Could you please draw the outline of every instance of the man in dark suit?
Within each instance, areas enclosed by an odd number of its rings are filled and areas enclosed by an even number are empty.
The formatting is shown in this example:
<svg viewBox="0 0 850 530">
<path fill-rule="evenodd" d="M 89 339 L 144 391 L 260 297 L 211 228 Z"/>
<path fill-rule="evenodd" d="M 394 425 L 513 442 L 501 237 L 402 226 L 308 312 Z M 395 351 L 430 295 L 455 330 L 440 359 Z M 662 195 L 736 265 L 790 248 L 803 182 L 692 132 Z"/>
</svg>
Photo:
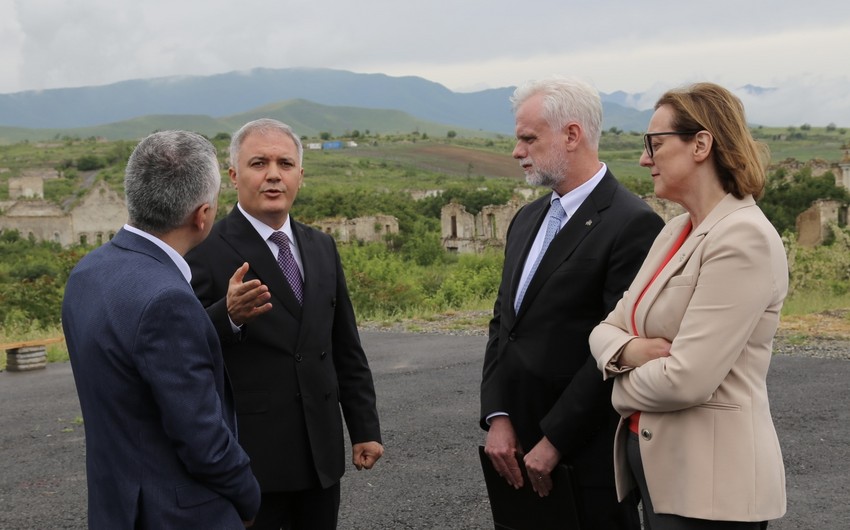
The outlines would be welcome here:
<svg viewBox="0 0 850 530">
<path fill-rule="evenodd" d="M 217 222 L 210 237 L 187 257 L 192 268 L 194 289 L 223 338 L 225 360 L 234 388 L 242 444 L 249 454 L 263 493 L 262 504 L 254 526 L 260 530 L 284 528 L 318 530 L 336 528 L 340 494 L 339 482 L 345 468 L 342 414 L 352 443 L 353 462 L 357 469 L 370 469 L 383 452 L 372 376 L 360 340 L 340 260 L 332 237 L 293 220 L 289 213 L 303 180 L 301 141 L 289 126 L 274 120 L 262 119 L 245 124 L 231 139 L 229 176 L 237 190 L 238 203 L 227 217 Z"/>
<path fill-rule="evenodd" d="M 481 425 L 487 432 L 485 451 L 500 475 L 516 488 L 525 486 L 516 457 L 522 458 L 532 487 L 542 497 L 553 489 L 550 472 L 561 462 L 572 465 L 581 529 L 639 528 L 636 505 L 632 500 L 618 504 L 614 487 L 613 462 L 613 437 L 618 417 L 610 405 L 611 385 L 600 378 L 588 348 L 589 331 L 610 312 L 632 280 L 663 222 L 643 201 L 621 185 L 598 159 L 598 145 L 601 132 L 602 108 L 597 90 L 578 80 L 553 78 L 526 84 L 516 90 L 511 100 L 515 111 L 517 142 L 513 154 L 525 171 L 527 182 L 554 190 L 518 211 L 508 230 L 502 279 L 489 329 L 481 387 Z"/>
<path fill-rule="evenodd" d="M 146 137 L 135 149 L 126 167 L 125 184 L 129 221 L 112 240 L 84 257 L 69 276 L 62 308 L 62 322 L 85 425 L 89 528 L 106 530 L 129 529 L 241 528 L 256 515 L 260 502 L 260 488 L 251 472 L 249 458 L 237 442 L 234 410 L 216 331 L 190 287 L 190 270 L 182 256 L 207 236 L 214 221 L 221 176 L 214 147 L 198 134 L 168 130 Z"/>
</svg>

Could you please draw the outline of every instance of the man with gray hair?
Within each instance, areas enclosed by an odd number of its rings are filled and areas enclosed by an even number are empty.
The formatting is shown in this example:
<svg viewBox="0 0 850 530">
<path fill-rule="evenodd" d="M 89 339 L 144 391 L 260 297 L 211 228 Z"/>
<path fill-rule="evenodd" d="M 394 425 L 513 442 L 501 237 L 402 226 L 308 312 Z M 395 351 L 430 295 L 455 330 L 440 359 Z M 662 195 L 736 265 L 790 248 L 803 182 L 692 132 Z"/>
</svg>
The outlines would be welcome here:
<svg viewBox="0 0 850 530">
<path fill-rule="evenodd" d="M 485 451 L 497 472 L 514 488 L 530 487 L 542 498 L 558 487 L 550 475 L 559 462 L 572 466 L 579 521 L 583 530 L 639 529 L 636 505 L 630 498 L 618 505 L 614 482 L 612 455 L 617 416 L 610 404 L 611 384 L 601 379 L 589 350 L 588 337 L 594 326 L 608 315 L 631 282 L 663 222 L 646 203 L 620 184 L 597 156 L 602 124 L 602 105 L 597 91 L 586 83 L 573 79 L 552 78 L 521 85 L 512 96 L 517 140 L 513 155 L 519 162 L 529 183 L 549 188 L 553 191 L 522 208 L 513 219 L 507 234 L 503 274 L 490 325 L 481 386 L 481 427 L 487 431 Z M 535 513 L 528 513 L 528 528 L 535 527 Z M 520 460 L 527 471 L 527 482 L 522 475 Z"/>
<path fill-rule="evenodd" d="M 251 471 L 249 458 L 236 440 L 236 418 L 217 333 L 190 286 L 191 272 L 183 256 L 207 237 L 214 221 L 221 177 L 215 149 L 203 136 L 183 131 L 164 131 L 143 138 L 130 156 L 124 177 L 129 220 L 112 240 L 85 256 L 73 270 L 67 282 L 62 310 L 62 322 L 85 425 L 89 529 L 244 528 L 256 516 L 260 502 L 259 486 Z"/>
<path fill-rule="evenodd" d="M 236 399 L 241 441 L 252 460 L 252 467 L 262 488 L 262 505 L 254 526 L 260 530 L 331 530 L 337 527 L 341 477 L 345 470 L 343 416 L 351 444 L 351 461 L 357 469 L 370 469 L 383 454 L 373 378 L 361 343 L 339 256 L 332 236 L 294 220 L 289 214 L 303 181 L 303 149 L 299 137 L 285 124 L 269 118 L 249 122 L 232 136 L 229 175 L 239 201 L 228 215 L 216 223 L 209 238 L 186 256 L 193 272 L 193 287 L 219 332 Z"/>
</svg>

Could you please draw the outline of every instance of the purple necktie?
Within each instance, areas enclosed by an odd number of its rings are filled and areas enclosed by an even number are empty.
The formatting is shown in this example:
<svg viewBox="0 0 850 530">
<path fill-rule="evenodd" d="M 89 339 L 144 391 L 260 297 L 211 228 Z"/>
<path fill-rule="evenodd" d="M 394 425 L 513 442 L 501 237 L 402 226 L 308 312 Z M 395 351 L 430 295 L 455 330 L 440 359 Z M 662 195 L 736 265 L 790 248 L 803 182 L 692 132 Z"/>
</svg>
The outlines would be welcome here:
<svg viewBox="0 0 850 530">
<path fill-rule="evenodd" d="M 278 246 L 278 250 L 277 261 L 293 292 L 300 305 L 303 302 L 303 281 L 301 275 L 290 248 L 289 239 L 284 232 L 276 231 L 268 238 Z"/>
</svg>

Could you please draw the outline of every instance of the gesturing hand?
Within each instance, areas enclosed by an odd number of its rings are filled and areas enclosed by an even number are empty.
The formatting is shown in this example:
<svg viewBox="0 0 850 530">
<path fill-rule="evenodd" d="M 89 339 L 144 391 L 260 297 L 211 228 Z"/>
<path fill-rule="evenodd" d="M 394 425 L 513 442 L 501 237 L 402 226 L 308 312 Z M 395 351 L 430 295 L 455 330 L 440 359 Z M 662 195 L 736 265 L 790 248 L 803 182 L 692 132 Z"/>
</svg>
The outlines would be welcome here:
<svg viewBox="0 0 850 530">
<path fill-rule="evenodd" d="M 271 297 L 268 287 L 256 279 L 243 282 L 245 275 L 250 268 L 247 262 L 237 269 L 229 281 L 226 296 L 226 305 L 228 314 L 233 323 L 239 326 L 272 309 L 272 305 L 269 301 Z"/>
</svg>

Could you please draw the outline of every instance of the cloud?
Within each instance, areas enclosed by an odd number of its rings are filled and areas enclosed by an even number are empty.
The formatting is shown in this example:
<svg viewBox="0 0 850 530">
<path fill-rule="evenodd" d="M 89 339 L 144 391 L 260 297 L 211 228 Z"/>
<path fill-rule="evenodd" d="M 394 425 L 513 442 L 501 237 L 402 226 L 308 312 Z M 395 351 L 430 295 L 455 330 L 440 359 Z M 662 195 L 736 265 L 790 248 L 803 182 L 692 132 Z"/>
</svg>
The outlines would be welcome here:
<svg viewBox="0 0 850 530">
<path fill-rule="evenodd" d="M 825 126 L 831 123 L 841 126 L 850 126 L 850 78 L 845 76 L 807 75 L 796 75 L 774 80 L 770 85 L 760 85 L 760 88 L 772 89 L 758 93 L 746 89 L 744 85 L 724 84 L 743 101 L 749 124 L 778 127 L 797 126 L 807 123 L 813 126 Z M 634 94 L 630 104 L 639 109 L 651 109 L 659 97 L 672 86 L 664 84 L 655 84 L 642 93 Z M 681 86 L 688 83 L 682 83 L 675 86 Z"/>
<path fill-rule="evenodd" d="M 831 123 L 841 126 L 850 126 L 850 77 L 795 76 L 783 80 L 776 84 L 777 89 L 758 96 L 738 91 L 737 95 L 741 98 L 745 106 L 749 123 L 776 126 L 797 126 L 807 123 L 814 126 L 825 126 Z"/>
<path fill-rule="evenodd" d="M 420 76 L 459 91 L 516 85 L 528 79 L 557 74 L 576 75 L 588 79 L 604 92 L 622 91 L 648 94 L 642 104 L 652 106 L 651 96 L 673 86 L 698 80 L 714 81 L 730 88 L 749 84 L 784 88 L 770 100 L 786 104 L 775 112 L 777 119 L 794 119 L 793 108 L 801 108 L 813 124 L 829 114 L 846 121 L 846 96 L 839 89 L 847 74 L 846 50 L 850 26 L 850 2 L 771 0 L 716 0 L 711 4 L 681 4 L 672 10 L 668 1 L 655 0 L 627 3 L 604 0 L 579 3 L 545 0 L 517 4 L 515 0 L 431 0 L 427 2 L 400 2 L 396 0 L 368 0 L 340 2 L 241 0 L 235 4 L 227 0 L 0 0 L 0 92 L 106 84 L 128 79 L 186 75 L 206 75 L 254 68 L 327 67 L 367 73 Z M 807 98 L 805 88 L 837 99 Z M 753 115 L 771 117 L 761 113 L 760 102 L 753 101 Z"/>
<path fill-rule="evenodd" d="M 3 58 L 0 62 L 0 91 L 7 87 L 14 87 L 20 84 L 19 72 L 21 67 L 22 49 L 24 38 L 24 33 L 18 21 L 16 5 L 15 0 L 0 0 L 0 48 Z"/>
</svg>

